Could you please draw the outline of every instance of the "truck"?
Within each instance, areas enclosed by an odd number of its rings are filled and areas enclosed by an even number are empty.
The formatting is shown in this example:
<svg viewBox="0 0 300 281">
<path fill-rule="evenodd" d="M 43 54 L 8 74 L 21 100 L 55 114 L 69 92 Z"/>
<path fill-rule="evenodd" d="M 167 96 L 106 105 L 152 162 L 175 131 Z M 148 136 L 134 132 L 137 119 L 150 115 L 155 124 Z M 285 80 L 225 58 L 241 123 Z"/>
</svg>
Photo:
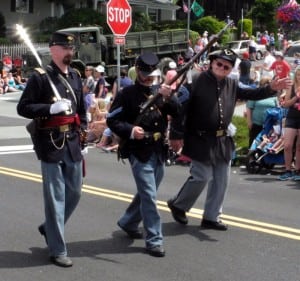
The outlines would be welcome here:
<svg viewBox="0 0 300 281">
<path fill-rule="evenodd" d="M 104 35 L 102 27 L 95 26 L 89 27 L 72 27 L 58 30 L 74 34 L 76 39 L 74 56 L 72 66 L 77 69 L 82 73 L 84 69 L 85 65 L 89 65 L 96 66 L 100 64 L 105 66 L 107 81 L 116 77 L 117 73 L 117 45 L 114 44 L 114 34 Z M 172 60 L 176 60 L 178 56 L 187 50 L 188 40 L 187 30 L 183 29 L 176 29 L 164 31 L 148 31 L 127 33 L 125 40 L 125 44 L 120 46 L 120 57 L 121 67 L 126 69 L 133 65 L 137 56 L 144 52 L 150 51 L 156 53 L 161 60 L 162 68 L 166 57 Z M 23 56 L 23 70 L 25 75 L 28 76 L 35 66 L 37 68 L 37 63 L 32 54 L 29 52 Z M 48 47 L 36 49 L 41 58 L 44 66 L 48 64 L 50 60 L 50 52 Z"/>
</svg>

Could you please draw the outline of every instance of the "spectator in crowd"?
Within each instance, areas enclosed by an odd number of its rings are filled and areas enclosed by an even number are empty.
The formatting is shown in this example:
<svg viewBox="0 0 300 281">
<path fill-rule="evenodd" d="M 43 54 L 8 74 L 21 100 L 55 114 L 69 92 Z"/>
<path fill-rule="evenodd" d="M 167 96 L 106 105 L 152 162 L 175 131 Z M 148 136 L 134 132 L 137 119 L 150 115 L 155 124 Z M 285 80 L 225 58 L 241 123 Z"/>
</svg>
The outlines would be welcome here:
<svg viewBox="0 0 300 281">
<path fill-rule="evenodd" d="M 194 49 L 193 49 L 191 40 L 189 40 L 188 43 L 188 47 L 185 53 L 184 58 L 185 62 L 189 61 L 194 55 L 195 54 Z"/>
<path fill-rule="evenodd" d="M 300 65 L 300 53 L 299 52 L 295 52 L 294 57 L 295 58 L 293 62 L 293 69 L 296 69 L 298 65 L 299 67 Z"/>
<path fill-rule="evenodd" d="M 274 55 L 276 60 L 274 61 L 269 70 L 270 71 L 274 71 L 274 75 L 279 78 L 281 79 L 284 78 L 289 77 L 291 69 L 291 68 L 289 64 L 285 59 L 284 61 L 284 56 L 282 52 L 280 51 L 276 51 Z"/>
<path fill-rule="evenodd" d="M 228 130 L 234 111 L 235 106 L 237 99 L 252 99 L 254 100 L 266 98 L 274 95 L 279 90 L 283 88 L 289 87 L 291 83 L 291 79 L 272 80 L 268 86 L 254 89 L 241 89 L 238 85 L 237 81 L 227 77 L 234 65 L 237 56 L 231 49 L 223 49 L 216 53 L 210 55 L 210 69 L 195 76 L 192 83 L 192 88 L 185 116 L 180 116 L 186 122 L 177 122 L 178 126 L 171 124 L 170 133 L 170 144 L 174 151 L 178 151 L 183 146 L 182 153 L 192 159 L 190 170 L 190 175 L 178 193 L 168 201 L 168 205 L 172 213 L 173 218 L 178 222 L 182 224 L 188 224 L 188 219 L 186 213 L 194 204 L 206 185 L 208 184 L 208 188 L 203 217 L 201 224 L 202 228 L 208 228 L 223 231 L 227 230 L 227 225 L 220 220 L 220 215 L 222 212 L 223 203 L 228 184 L 231 160 L 233 155 L 234 147 L 234 143 L 232 137 L 234 130 Z M 184 143 L 181 137 L 184 131 Z"/>
<path fill-rule="evenodd" d="M 136 79 L 136 72 L 135 65 L 134 65 L 130 67 L 128 71 L 128 75 L 129 79 L 131 79 L 133 82 L 134 83 Z"/>
<path fill-rule="evenodd" d="M 3 66 L 2 73 L 3 75 L 7 75 L 12 69 L 13 65 L 12 63 L 12 59 L 10 55 L 6 52 L 7 53 L 4 53 L 2 60 Z"/>
<path fill-rule="evenodd" d="M 93 105 L 89 107 L 89 112 L 91 115 L 91 121 L 89 122 L 88 131 L 87 141 L 90 142 L 96 142 L 96 143 L 100 141 L 104 131 L 107 127 L 106 123 L 107 107 L 106 103 L 104 99 L 98 98 L 100 99 L 96 99 L 94 104 Z"/>
<path fill-rule="evenodd" d="M 250 59 L 251 61 L 255 61 L 256 59 L 257 47 L 256 40 L 255 36 L 252 35 L 250 38 L 249 47 L 249 53 Z"/>
<path fill-rule="evenodd" d="M 251 84 L 250 83 L 250 78 L 251 62 L 249 59 L 249 54 L 247 51 L 242 54 L 242 59 L 239 65 L 240 74 L 239 81 L 244 84 L 247 85 Z"/>
<path fill-rule="evenodd" d="M 123 89 L 125 87 L 129 86 L 133 84 L 133 81 L 128 77 L 127 72 L 125 69 L 122 69 L 120 73 L 120 87 L 119 91 Z M 116 78 L 113 84 L 112 91 L 112 99 L 114 99 L 117 93 L 118 87 L 118 83 L 117 78 Z"/>
<path fill-rule="evenodd" d="M 269 108 L 276 107 L 278 106 L 277 101 L 277 97 L 273 96 L 275 97 L 270 97 L 265 99 L 259 100 L 251 100 L 247 101 L 246 106 L 246 113 L 247 123 L 249 131 L 249 146 L 250 148 L 253 142 L 253 141 L 256 137 L 262 130 L 266 115 L 266 110 Z M 259 86 L 262 87 L 270 83 L 271 79 L 269 78 L 261 78 Z"/>
<path fill-rule="evenodd" d="M 272 79 L 274 76 L 274 71 L 270 69 L 272 65 L 276 60 L 275 58 L 272 54 L 270 50 L 270 47 L 267 46 L 266 49 L 266 51 L 264 55 L 263 64 L 261 65 L 260 66 L 262 70 L 262 77 L 268 77 Z"/>
<path fill-rule="evenodd" d="M 92 66 L 86 66 L 85 71 L 85 77 L 83 81 L 83 90 L 84 92 L 89 91 L 93 92 L 95 87 L 94 72 L 94 67 Z"/>
<path fill-rule="evenodd" d="M 105 85 L 106 85 L 105 76 L 104 78 L 105 69 L 102 65 L 98 65 L 95 69 L 95 74 L 94 72 L 96 84 L 94 94 L 95 92 L 95 98 L 105 98 L 107 94 L 107 89 Z"/>
<path fill-rule="evenodd" d="M 23 85 L 17 85 L 13 76 L 11 72 L 10 72 L 6 74 L 3 79 L 4 79 L 4 83 L 7 90 L 6 92 L 15 92 L 19 91 L 24 90 L 25 86 Z"/>
<path fill-rule="evenodd" d="M 177 70 L 176 72 L 177 67 L 176 63 L 174 61 L 170 61 L 168 65 L 168 70 L 167 70 L 165 78 L 165 83 L 169 85 L 173 91 L 174 90 L 177 88 L 177 81 L 174 81 L 171 85 L 170 84 L 170 82 L 177 74 Z"/>
<path fill-rule="evenodd" d="M 285 169 L 285 173 L 279 176 L 279 180 L 286 181 L 284 180 L 293 179 L 299 181 L 300 179 L 300 67 L 296 67 L 294 78 L 293 80 L 294 82 L 291 88 L 287 89 L 283 106 L 288 108 L 287 114 L 285 122 L 284 139 L 284 151 Z M 294 145 L 296 142 L 295 151 L 295 172 L 292 171 L 292 167 L 294 152 L 293 154 Z"/>
</svg>

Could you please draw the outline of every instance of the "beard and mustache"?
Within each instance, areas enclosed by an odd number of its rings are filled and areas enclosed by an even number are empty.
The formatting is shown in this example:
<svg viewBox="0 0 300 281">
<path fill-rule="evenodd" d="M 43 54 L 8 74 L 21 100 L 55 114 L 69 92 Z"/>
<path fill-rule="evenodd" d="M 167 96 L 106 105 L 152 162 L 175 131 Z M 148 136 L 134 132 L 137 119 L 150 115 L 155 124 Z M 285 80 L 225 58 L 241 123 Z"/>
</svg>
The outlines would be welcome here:
<svg viewBox="0 0 300 281">
<path fill-rule="evenodd" d="M 69 66 L 71 64 L 73 56 L 68 54 L 69 55 L 67 55 L 64 57 L 62 62 L 64 62 L 62 63 Z"/>
</svg>

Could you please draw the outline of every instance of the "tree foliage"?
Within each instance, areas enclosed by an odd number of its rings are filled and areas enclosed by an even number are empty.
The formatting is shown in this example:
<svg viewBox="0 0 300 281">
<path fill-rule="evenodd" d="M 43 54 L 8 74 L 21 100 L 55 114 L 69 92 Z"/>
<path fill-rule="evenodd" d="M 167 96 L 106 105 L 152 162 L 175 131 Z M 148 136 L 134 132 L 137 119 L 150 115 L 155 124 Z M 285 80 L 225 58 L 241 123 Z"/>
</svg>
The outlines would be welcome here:
<svg viewBox="0 0 300 281">
<path fill-rule="evenodd" d="M 80 9 L 71 9 L 62 16 L 58 21 L 58 28 L 65 28 L 73 26 L 86 26 L 97 25 L 102 26 L 105 30 L 109 30 L 109 29 L 106 23 L 106 17 L 100 14 L 96 11 L 91 8 L 82 8 Z"/>
<path fill-rule="evenodd" d="M 249 12 L 246 16 L 248 18 L 252 18 L 256 24 L 256 29 L 260 31 L 265 30 L 267 30 L 271 32 L 275 32 L 277 27 L 275 19 L 276 8 L 278 7 L 281 1 L 279 0 L 256 0 L 254 4 Z"/>
</svg>

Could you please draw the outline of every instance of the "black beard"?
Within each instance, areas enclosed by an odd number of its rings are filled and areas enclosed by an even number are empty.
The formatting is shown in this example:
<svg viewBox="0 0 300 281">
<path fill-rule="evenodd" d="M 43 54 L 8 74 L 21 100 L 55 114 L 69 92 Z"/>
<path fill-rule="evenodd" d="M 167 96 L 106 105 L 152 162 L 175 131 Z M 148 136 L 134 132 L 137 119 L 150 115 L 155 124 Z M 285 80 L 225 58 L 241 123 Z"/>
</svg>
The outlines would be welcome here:
<svg viewBox="0 0 300 281">
<path fill-rule="evenodd" d="M 72 56 L 70 55 L 66 55 L 63 59 L 63 63 L 66 65 L 70 65 L 72 61 Z"/>
</svg>

